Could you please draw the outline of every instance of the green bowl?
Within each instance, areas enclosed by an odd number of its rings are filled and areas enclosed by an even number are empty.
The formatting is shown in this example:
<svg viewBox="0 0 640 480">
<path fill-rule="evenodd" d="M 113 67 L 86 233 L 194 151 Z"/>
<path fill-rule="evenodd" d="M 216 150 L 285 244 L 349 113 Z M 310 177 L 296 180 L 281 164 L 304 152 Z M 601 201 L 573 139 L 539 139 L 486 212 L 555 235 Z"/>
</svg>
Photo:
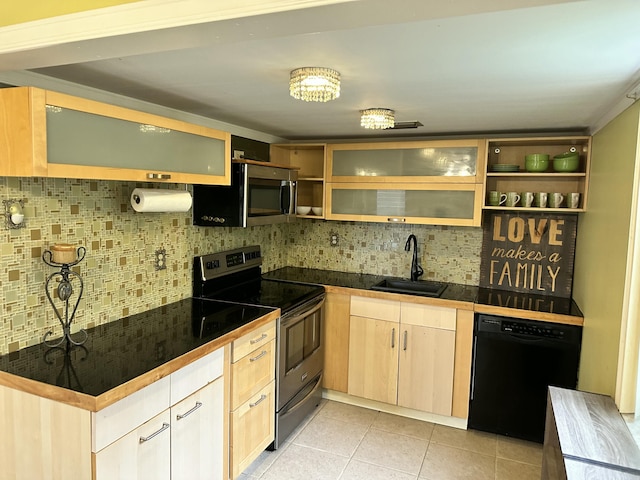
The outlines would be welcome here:
<svg viewBox="0 0 640 480">
<path fill-rule="evenodd" d="M 579 167 L 579 153 L 575 152 L 567 152 L 553 157 L 553 167 L 554 171 L 559 172 L 575 172 Z"/>
<path fill-rule="evenodd" d="M 525 156 L 525 168 L 527 172 L 542 172 L 546 171 L 549 165 L 549 154 L 530 154 Z"/>
</svg>

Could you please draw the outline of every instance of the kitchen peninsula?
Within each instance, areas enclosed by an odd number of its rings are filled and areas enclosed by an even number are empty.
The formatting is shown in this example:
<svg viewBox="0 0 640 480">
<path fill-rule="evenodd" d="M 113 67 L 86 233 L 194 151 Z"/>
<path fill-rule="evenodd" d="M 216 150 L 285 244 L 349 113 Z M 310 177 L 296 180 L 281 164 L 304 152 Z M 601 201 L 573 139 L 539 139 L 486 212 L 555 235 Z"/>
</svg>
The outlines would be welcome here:
<svg viewBox="0 0 640 480">
<path fill-rule="evenodd" d="M 82 346 L 61 345 L 53 348 L 38 344 L 0 357 L 0 435 L 3 446 L 0 453 L 3 475 L 16 479 L 55 478 L 68 480 L 107 479 L 130 476 L 132 472 L 144 472 L 156 479 L 192 478 L 191 473 L 204 469 L 215 472 L 215 478 L 228 478 L 229 410 L 229 345 L 272 324 L 279 314 L 279 309 L 233 305 L 190 298 L 87 330 L 89 340 Z M 189 415 L 200 420 L 186 428 L 179 422 Z"/>
</svg>

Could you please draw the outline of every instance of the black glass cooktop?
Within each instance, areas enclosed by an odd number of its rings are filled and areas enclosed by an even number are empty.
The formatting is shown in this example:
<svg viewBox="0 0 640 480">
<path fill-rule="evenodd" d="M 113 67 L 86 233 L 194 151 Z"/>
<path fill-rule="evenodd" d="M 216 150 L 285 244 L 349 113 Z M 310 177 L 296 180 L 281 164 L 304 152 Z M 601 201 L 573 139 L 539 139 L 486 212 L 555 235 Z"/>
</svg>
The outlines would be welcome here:
<svg viewBox="0 0 640 480">
<path fill-rule="evenodd" d="M 211 300 L 189 298 L 89 329 L 87 342 L 82 346 L 70 348 L 49 348 L 41 343 L 0 357 L 0 370 L 34 380 L 97 396 L 238 328 L 271 312 L 273 308 L 219 302 Z"/>
<path fill-rule="evenodd" d="M 257 278 L 237 284 L 232 287 L 222 288 L 211 292 L 206 295 L 206 298 L 264 306 L 276 307 L 281 309 L 283 313 L 291 310 L 311 299 L 323 293 L 325 289 L 321 286 L 297 284 L 292 283 L 268 280 Z"/>
</svg>

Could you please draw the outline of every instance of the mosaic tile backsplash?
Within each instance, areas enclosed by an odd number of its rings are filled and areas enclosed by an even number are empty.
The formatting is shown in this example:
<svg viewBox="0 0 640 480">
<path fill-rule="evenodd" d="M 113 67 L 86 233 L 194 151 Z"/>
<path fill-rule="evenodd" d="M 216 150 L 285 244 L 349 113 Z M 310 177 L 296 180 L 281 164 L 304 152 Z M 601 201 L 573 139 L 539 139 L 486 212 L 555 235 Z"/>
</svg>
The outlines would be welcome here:
<svg viewBox="0 0 640 480">
<path fill-rule="evenodd" d="M 26 229 L 7 229 L 2 218 L 0 229 L 0 355 L 40 342 L 46 331 L 53 330 L 53 337 L 60 336 L 61 328 L 43 289 L 47 276 L 56 271 L 42 262 L 42 252 L 55 243 L 69 243 L 87 248 L 86 258 L 74 268 L 84 280 L 84 293 L 74 320 L 75 329 L 92 327 L 190 296 L 193 256 L 253 244 L 261 244 L 264 258 L 263 272 L 287 265 L 408 277 L 412 254 L 403 250 L 407 236 L 412 233 L 418 237 L 420 262 L 426 272 L 424 278 L 473 285 L 478 283 L 482 232 L 480 228 L 403 225 L 302 220 L 290 225 L 284 224 L 245 228 L 209 228 L 192 226 L 191 213 L 136 213 L 130 206 L 130 192 L 137 187 L 153 188 L 155 185 L 124 182 L 0 177 L 0 198 L 24 200 Z M 167 269 L 156 271 L 153 264 L 155 250 L 166 249 Z M 331 246 L 331 234 L 337 235 L 339 245 Z M 63 302 L 55 300 L 59 309 Z M 180 188 L 176 185 L 162 188 Z"/>
</svg>

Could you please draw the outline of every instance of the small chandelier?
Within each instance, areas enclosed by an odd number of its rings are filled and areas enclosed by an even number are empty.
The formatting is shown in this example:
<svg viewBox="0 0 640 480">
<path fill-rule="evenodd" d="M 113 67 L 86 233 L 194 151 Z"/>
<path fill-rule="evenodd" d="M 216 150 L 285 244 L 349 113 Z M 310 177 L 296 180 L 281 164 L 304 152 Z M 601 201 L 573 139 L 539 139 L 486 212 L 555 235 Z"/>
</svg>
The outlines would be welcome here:
<svg viewBox="0 0 640 480">
<path fill-rule="evenodd" d="M 371 108 L 369 109 L 361 110 L 361 126 L 368 129 L 386 129 L 394 127 L 395 121 L 395 114 L 394 110 L 383 108 Z"/>
<path fill-rule="evenodd" d="M 290 95 L 294 98 L 305 101 L 322 102 L 326 102 L 334 99 L 340 97 L 340 73 L 335 70 L 329 68 L 315 67 L 303 67 L 291 71 L 290 76 Z"/>
</svg>

